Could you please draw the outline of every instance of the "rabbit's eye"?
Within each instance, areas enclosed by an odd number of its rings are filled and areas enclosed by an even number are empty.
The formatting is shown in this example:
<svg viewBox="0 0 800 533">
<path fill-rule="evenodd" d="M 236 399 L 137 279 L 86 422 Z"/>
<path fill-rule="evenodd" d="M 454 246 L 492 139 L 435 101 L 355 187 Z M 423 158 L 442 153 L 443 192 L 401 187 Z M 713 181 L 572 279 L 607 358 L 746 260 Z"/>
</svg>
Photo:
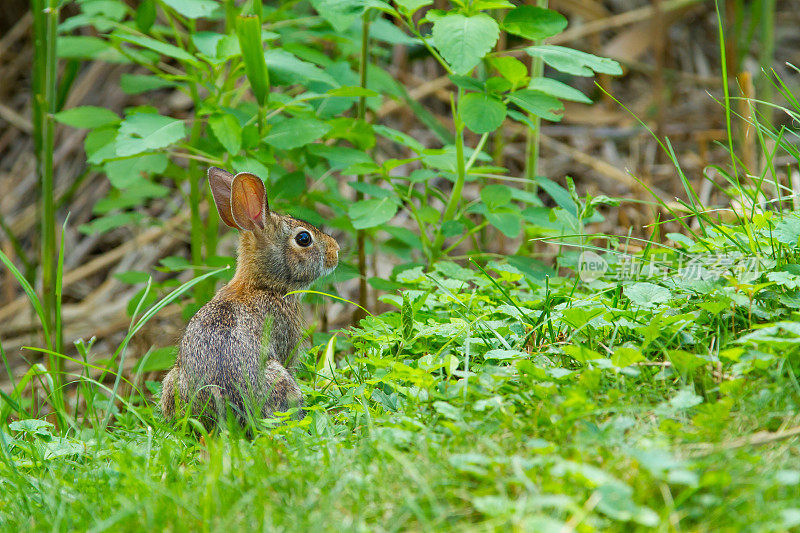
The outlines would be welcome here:
<svg viewBox="0 0 800 533">
<path fill-rule="evenodd" d="M 299 246 L 304 247 L 309 247 L 312 243 L 312 239 L 311 234 L 307 231 L 300 231 L 295 237 L 295 241 Z"/>
</svg>

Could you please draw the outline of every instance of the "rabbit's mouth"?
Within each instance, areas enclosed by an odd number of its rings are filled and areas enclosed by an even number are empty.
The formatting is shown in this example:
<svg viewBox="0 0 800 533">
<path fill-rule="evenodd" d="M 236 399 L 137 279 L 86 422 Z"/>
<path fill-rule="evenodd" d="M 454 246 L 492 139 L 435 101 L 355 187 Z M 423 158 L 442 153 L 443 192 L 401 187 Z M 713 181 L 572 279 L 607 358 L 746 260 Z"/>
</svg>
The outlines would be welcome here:
<svg viewBox="0 0 800 533">
<path fill-rule="evenodd" d="M 326 263 L 323 267 L 322 272 L 322 276 L 326 276 L 332 273 L 337 268 L 338 264 L 338 260 L 337 260 L 330 266 Z"/>
</svg>

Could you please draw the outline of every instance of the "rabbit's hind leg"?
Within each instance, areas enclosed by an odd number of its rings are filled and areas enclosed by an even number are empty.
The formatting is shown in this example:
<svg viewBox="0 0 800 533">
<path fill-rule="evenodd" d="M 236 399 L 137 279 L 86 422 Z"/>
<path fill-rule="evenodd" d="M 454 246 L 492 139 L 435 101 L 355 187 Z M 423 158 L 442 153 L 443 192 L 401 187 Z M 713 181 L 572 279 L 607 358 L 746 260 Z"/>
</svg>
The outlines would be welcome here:
<svg viewBox="0 0 800 533">
<path fill-rule="evenodd" d="M 289 371 L 275 359 L 270 359 L 267 363 L 264 369 L 264 381 L 266 396 L 263 400 L 262 416 L 269 417 L 276 411 L 285 411 L 293 407 L 302 407 L 303 403 L 303 398 L 299 386 Z M 298 415 L 302 419 L 306 414 L 301 408 Z"/>
</svg>

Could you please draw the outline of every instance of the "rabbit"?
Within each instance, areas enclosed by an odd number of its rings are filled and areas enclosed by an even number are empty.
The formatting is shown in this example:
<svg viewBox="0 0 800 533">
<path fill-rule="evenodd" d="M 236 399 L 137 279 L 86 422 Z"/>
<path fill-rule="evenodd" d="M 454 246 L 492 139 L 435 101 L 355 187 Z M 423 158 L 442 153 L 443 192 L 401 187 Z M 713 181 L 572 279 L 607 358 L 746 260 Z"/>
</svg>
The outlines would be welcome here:
<svg viewBox="0 0 800 533">
<path fill-rule="evenodd" d="M 332 272 L 338 264 L 339 245 L 335 239 L 308 223 L 270 210 L 264 184 L 256 175 L 244 172 L 235 175 L 213 166 L 208 171 L 208 179 L 219 215 L 224 223 L 240 232 L 236 272 L 233 277 L 190 321 L 181 340 L 175 365 L 164 378 L 160 403 L 164 418 L 173 419 L 177 404 L 190 405 L 192 414 L 208 421 L 221 423 L 229 406 L 242 425 L 252 418 L 267 418 L 275 411 L 284 411 L 293 406 L 300 407 L 300 417 L 304 416 L 302 394 L 294 377 L 293 354 L 300 346 L 304 329 L 298 294 L 287 296 L 288 292 L 307 288 L 315 280 Z"/>
</svg>

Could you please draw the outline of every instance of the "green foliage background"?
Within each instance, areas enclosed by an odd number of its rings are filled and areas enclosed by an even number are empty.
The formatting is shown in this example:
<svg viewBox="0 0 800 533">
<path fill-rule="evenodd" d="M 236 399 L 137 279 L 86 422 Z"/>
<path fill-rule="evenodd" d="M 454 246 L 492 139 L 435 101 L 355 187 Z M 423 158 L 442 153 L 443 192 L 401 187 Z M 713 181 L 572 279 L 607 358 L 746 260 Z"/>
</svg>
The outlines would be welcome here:
<svg viewBox="0 0 800 533">
<path fill-rule="evenodd" d="M 131 328 L 116 352 L 100 358 L 91 341 L 73 340 L 78 357 L 69 356 L 60 339 L 60 286 L 65 248 L 50 254 L 55 299 L 40 299 L 26 275 L 1 251 L 0 258 L 31 300 L 47 342 L 35 350 L 50 359 L 15 377 L 0 346 L 13 389 L 0 406 L 0 527 L 11 530 L 124 529 L 219 530 L 225 528 L 396 530 L 466 529 L 571 530 L 787 530 L 800 526 L 798 302 L 800 223 L 773 163 L 779 155 L 800 163 L 793 130 L 756 113 L 746 118 L 759 140 L 764 165 L 745 169 L 736 154 L 722 24 L 720 42 L 731 165 L 716 169 L 725 180 L 735 222 L 727 224 L 700 200 L 669 142 L 658 139 L 686 193 L 678 208 L 655 195 L 653 201 L 682 232 L 659 237 L 660 223 L 637 255 L 621 251 L 630 238 L 591 234 L 585 228 L 621 199 L 580 197 L 569 179 L 564 187 L 536 172 L 539 120 L 559 121 L 564 101 L 591 102 L 568 83 L 572 76 L 621 73 L 616 61 L 541 42 L 565 30 L 567 20 L 552 9 L 497 0 L 452 1 L 445 10 L 429 8 L 430 1 L 217 2 L 209 0 L 143 0 L 134 7 L 117 0 L 74 1 L 77 14 L 60 21 L 55 51 L 42 47 L 36 65 L 93 61 L 138 65 L 140 72 L 122 75 L 121 90 L 153 101 L 118 113 L 96 106 L 43 110 L 37 118 L 89 130 L 85 142 L 87 164 L 106 175 L 112 187 L 82 231 L 91 234 L 126 226 L 154 224 L 139 209 L 155 199 L 181 195 L 189 210 L 190 258 L 168 257 L 161 262 L 167 272 L 194 271 L 193 280 L 153 282 L 148 273 L 121 273 L 123 281 L 143 287 L 129 306 Z M 309 414 L 302 420 L 281 412 L 247 434 L 233 424 L 210 435 L 191 417 L 167 424 L 152 405 L 160 383 L 139 378 L 172 365 L 174 349 L 151 350 L 134 366 L 134 376 L 121 374 L 132 337 L 169 303 L 181 302 L 187 318 L 211 296 L 231 260 L 218 256 L 219 220 L 200 209 L 210 201 L 203 170 L 210 165 L 257 173 L 267 182 L 271 208 L 332 227 L 352 252 L 334 276 L 313 287 L 337 299 L 336 284 L 366 274 L 362 255 L 377 248 L 391 252 L 396 265 L 390 278 L 368 280 L 389 312 L 364 317 L 354 328 L 319 333 L 299 375 Z M 444 124 L 384 70 L 393 43 L 433 56 L 452 81 L 450 121 Z M 527 126 L 529 151 L 523 176 L 514 176 L 484 150 L 513 121 Z M 374 119 L 383 101 L 394 99 L 427 127 L 431 146 Z M 498 258 L 479 253 L 476 236 L 524 237 L 518 253 Z M 184 116 L 165 116 L 156 104 L 165 89 L 183 92 L 192 104 Z M 800 112 L 791 88 L 775 75 L 766 77 L 791 118 Z M 533 237 L 562 246 L 554 265 L 529 255 Z M 509 51 L 494 49 L 501 34 L 518 41 L 532 68 Z M 587 276 L 583 251 L 593 251 L 606 269 L 603 276 Z M 80 362 L 81 374 L 62 374 L 57 361 Z M 58 80 L 62 93 L 71 87 L 70 68 Z M 472 181 L 479 185 L 475 198 L 463 192 Z M 774 181 L 777 198 L 763 192 Z M 377 148 L 390 144 L 398 158 Z"/>
</svg>

